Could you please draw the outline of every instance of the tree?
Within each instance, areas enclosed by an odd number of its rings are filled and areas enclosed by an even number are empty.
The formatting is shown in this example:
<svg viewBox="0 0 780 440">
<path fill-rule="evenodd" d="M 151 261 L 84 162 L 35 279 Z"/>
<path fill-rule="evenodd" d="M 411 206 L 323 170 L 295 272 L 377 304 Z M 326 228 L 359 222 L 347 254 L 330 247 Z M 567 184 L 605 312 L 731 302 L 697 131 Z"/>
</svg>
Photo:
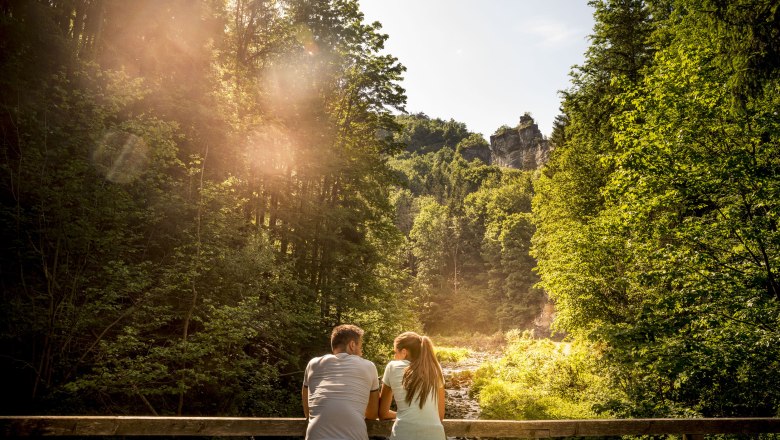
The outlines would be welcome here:
<svg viewBox="0 0 780 440">
<path fill-rule="evenodd" d="M 302 360 L 320 352 L 332 324 L 345 319 L 388 332 L 414 322 L 387 312 L 404 309 L 410 281 L 397 259 L 403 241 L 392 221 L 386 158 L 398 150 L 391 136 L 398 127 L 389 109 L 402 108 L 405 97 L 398 83 L 404 68 L 392 56 L 379 54 L 385 39 L 378 24 L 365 24 L 355 1 L 302 2 L 242 1 L 226 3 L 207 0 L 160 2 L 23 2 L 0 6 L 3 33 L 0 102 L 3 109 L 0 202 L 4 316 L 0 336 L 4 382 L 14 412 L 144 412 L 156 414 L 291 414 L 298 406 L 289 404 Z M 378 332 L 377 348 L 391 341 L 391 334 Z"/>
<path fill-rule="evenodd" d="M 766 338 L 772 339 L 769 324 L 777 315 L 777 233 L 770 213 L 777 201 L 774 173 L 765 171 L 777 168 L 775 139 L 779 122 L 771 109 L 778 98 L 772 91 L 747 100 L 740 111 L 730 105 L 731 90 L 722 87 L 734 73 L 718 61 L 719 53 L 711 34 L 719 27 L 709 25 L 711 17 L 684 6 L 668 20 L 673 30 L 668 48 L 659 52 L 641 87 L 627 97 L 638 109 L 617 119 L 621 128 L 619 140 L 626 146 L 626 152 L 617 159 L 618 170 L 607 188 L 610 208 L 604 219 L 631 244 L 627 277 L 636 293 L 637 317 L 618 334 L 608 330 L 615 347 L 613 358 L 618 362 L 644 365 L 649 374 L 633 383 L 630 410 L 669 413 L 688 411 L 709 416 L 775 414 L 778 403 L 776 394 L 752 391 L 777 387 L 763 372 L 772 370 L 780 358 Z M 647 349 L 654 351 L 654 360 L 638 354 Z M 710 391 L 726 387 L 734 391 L 728 394 Z M 651 405 L 647 396 L 654 396 L 655 405 Z M 641 335 L 653 334 L 643 342 Z M 749 347 L 764 346 L 760 352 Z"/>
<path fill-rule="evenodd" d="M 568 120 L 549 166 L 537 184 L 534 213 L 538 229 L 533 241 L 543 285 L 556 302 L 557 326 L 605 345 L 603 369 L 616 393 L 599 406 L 617 416 L 643 417 L 692 415 L 715 416 L 773 415 L 778 410 L 777 396 L 772 392 L 754 392 L 778 388 L 767 373 L 777 366 L 778 352 L 772 348 L 769 321 L 776 319 L 776 224 L 771 213 L 776 200 L 775 187 L 777 116 L 769 110 L 778 102 L 771 67 L 761 75 L 762 92 L 744 93 L 748 88 L 722 86 L 743 83 L 734 67 L 746 60 L 727 61 L 745 42 L 736 38 L 723 39 L 731 25 L 715 9 L 703 9 L 691 2 L 653 2 L 647 10 L 652 35 L 642 40 L 656 45 L 633 63 L 604 64 L 592 66 L 645 66 L 610 78 L 608 95 L 588 95 L 583 87 L 566 96 L 564 107 Z M 601 113 L 588 105 L 606 99 L 611 103 L 607 137 L 588 135 L 586 121 Z M 744 2 L 734 7 L 755 11 L 752 19 L 766 16 L 765 4 Z M 615 22 L 597 11 L 597 34 Z"/>
<path fill-rule="evenodd" d="M 592 1 L 596 23 L 584 65 L 576 67 L 571 74 L 573 86 L 563 94 L 563 115 L 559 118 L 564 125 L 559 124 L 549 161 L 535 184 L 534 217 L 538 232 L 534 235 L 533 254 L 539 261 L 538 270 L 541 276 L 541 286 L 550 293 L 557 306 L 559 321 L 562 328 L 569 328 L 569 320 L 579 321 L 582 317 L 568 315 L 580 313 L 580 308 L 566 306 L 570 298 L 609 297 L 614 303 L 613 311 L 619 313 L 627 293 L 623 284 L 613 279 L 603 282 L 589 272 L 604 267 L 615 267 L 614 277 L 620 278 L 619 266 L 612 259 L 622 251 L 610 240 L 593 240 L 602 233 L 596 220 L 604 205 L 603 190 L 613 170 L 609 158 L 620 152 L 620 146 L 615 143 L 612 116 L 630 109 L 630 104 L 617 98 L 641 78 L 641 71 L 648 62 L 654 49 L 649 45 L 652 26 L 650 11 L 643 1 L 625 1 Z"/>
<path fill-rule="evenodd" d="M 434 152 L 446 147 L 454 150 L 460 142 L 470 136 L 465 124 L 453 120 L 445 121 L 439 118 L 432 119 L 423 113 L 398 116 L 397 119 L 404 129 L 396 137 L 396 141 L 404 145 L 407 151 L 422 154 Z"/>
</svg>

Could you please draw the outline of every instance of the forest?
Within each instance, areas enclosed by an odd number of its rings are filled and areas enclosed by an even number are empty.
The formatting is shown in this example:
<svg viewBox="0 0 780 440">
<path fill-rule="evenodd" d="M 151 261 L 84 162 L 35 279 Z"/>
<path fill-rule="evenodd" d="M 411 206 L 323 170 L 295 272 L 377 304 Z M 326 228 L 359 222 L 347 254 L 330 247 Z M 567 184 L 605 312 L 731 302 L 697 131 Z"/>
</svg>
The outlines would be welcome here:
<svg viewBox="0 0 780 440">
<path fill-rule="evenodd" d="M 384 366 L 396 334 L 410 329 L 433 335 L 498 334 L 506 343 L 502 357 L 479 368 L 472 388 L 486 419 L 780 416 L 780 115 L 780 3 L 773 0 L 591 0 L 595 21 L 584 63 L 573 67 L 549 141 L 549 160 L 536 170 L 513 169 L 473 157 L 491 146 L 463 123 L 406 111 L 403 63 L 385 51 L 381 22 L 366 23 L 357 0 L 0 0 L 0 383 L 5 394 L 0 414 L 173 415 L 299 417 L 302 370 L 309 358 L 329 351 L 329 330 L 338 323 L 355 323 L 366 330 L 365 357 Z M 536 325 L 541 312 L 553 306 L 553 330 Z"/>
</svg>

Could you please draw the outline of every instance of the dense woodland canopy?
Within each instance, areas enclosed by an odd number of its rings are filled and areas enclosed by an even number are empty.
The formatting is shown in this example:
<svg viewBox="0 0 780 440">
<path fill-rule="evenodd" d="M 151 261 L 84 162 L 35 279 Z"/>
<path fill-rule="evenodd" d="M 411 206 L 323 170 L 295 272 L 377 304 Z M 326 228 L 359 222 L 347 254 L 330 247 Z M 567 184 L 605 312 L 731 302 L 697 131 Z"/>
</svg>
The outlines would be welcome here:
<svg viewBox="0 0 780 440">
<path fill-rule="evenodd" d="M 780 286 L 778 276 L 780 268 L 780 116 L 780 6 L 777 1 L 673 0 L 651 1 L 594 1 L 596 23 L 585 63 L 572 71 L 572 87 L 563 94 L 562 114 L 551 137 L 555 148 L 537 183 L 534 201 L 534 250 L 542 285 L 556 303 L 558 327 L 599 344 L 603 351 L 602 368 L 613 391 L 600 402 L 601 410 L 616 416 L 774 416 L 780 409 Z"/>
<path fill-rule="evenodd" d="M 327 350 L 329 329 L 338 322 L 357 322 L 368 330 L 367 352 L 376 358 L 382 342 L 415 323 L 408 299 L 410 280 L 393 260 L 403 238 L 393 225 L 388 183 L 393 178 L 384 158 L 399 148 L 388 134 L 398 129 L 390 110 L 402 108 L 406 97 L 399 83 L 404 68 L 391 56 L 379 53 L 385 39 L 377 25 L 364 23 L 355 1 L 70 1 L 2 2 L 2 210 L 2 365 L 4 413 L 36 412 L 166 414 L 297 414 L 301 405 L 292 390 L 300 387 L 302 361 Z"/>
<path fill-rule="evenodd" d="M 302 364 L 328 350 L 328 332 L 335 323 L 353 322 L 367 329 L 366 357 L 386 362 L 390 342 L 403 328 L 438 333 L 531 329 L 549 295 L 556 307 L 556 327 L 596 355 L 578 353 L 574 364 L 553 356 L 504 362 L 515 365 L 545 364 L 544 375 L 489 373 L 519 387 L 561 391 L 553 405 L 572 405 L 580 416 L 776 416 L 780 408 L 780 284 L 780 235 L 777 230 L 780 201 L 780 6 L 770 0 L 593 0 L 596 23 L 584 64 L 574 68 L 550 142 L 555 146 L 546 167 L 522 172 L 464 159 L 463 151 L 488 145 L 462 123 L 404 113 L 403 66 L 384 50 L 380 25 L 365 23 L 356 0 L 0 1 L 0 126 L 2 133 L 0 164 L 0 375 L 5 396 L 0 413 L 155 414 L 297 416 Z M 567 415 L 550 407 L 530 417 Z M 499 417 L 522 417 L 515 412 L 494 411 Z M 520 338 L 516 345 L 548 347 Z M 569 402 L 577 390 L 588 398 Z"/>
<path fill-rule="evenodd" d="M 397 117 L 402 129 L 395 138 L 406 147 L 404 152 L 389 159 L 388 164 L 398 177 L 390 197 L 394 207 L 396 225 L 405 237 L 402 262 L 414 279 L 418 314 L 425 330 L 436 334 L 462 331 L 466 322 L 469 331 L 489 333 L 516 328 L 532 328 L 546 300 L 544 292 L 534 286 L 539 278 L 532 272 L 536 262 L 529 254 L 534 227 L 531 222 L 532 172 L 490 166 L 478 160 L 467 161 L 461 153 L 464 149 L 488 145 L 482 136 L 469 132 L 463 123 L 432 118 L 420 114 Z"/>
</svg>

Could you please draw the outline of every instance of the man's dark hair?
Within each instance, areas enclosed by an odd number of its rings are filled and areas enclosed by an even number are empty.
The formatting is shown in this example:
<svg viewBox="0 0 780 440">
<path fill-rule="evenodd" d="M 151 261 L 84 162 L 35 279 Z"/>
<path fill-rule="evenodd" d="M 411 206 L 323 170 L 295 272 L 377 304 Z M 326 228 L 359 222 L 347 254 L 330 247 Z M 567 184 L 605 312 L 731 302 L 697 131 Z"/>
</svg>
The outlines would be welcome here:
<svg viewBox="0 0 780 440">
<path fill-rule="evenodd" d="M 332 349 L 340 348 L 344 349 L 348 344 L 351 341 L 359 342 L 362 338 L 365 331 L 354 325 L 346 324 L 335 326 L 331 334 L 331 345 Z"/>
</svg>

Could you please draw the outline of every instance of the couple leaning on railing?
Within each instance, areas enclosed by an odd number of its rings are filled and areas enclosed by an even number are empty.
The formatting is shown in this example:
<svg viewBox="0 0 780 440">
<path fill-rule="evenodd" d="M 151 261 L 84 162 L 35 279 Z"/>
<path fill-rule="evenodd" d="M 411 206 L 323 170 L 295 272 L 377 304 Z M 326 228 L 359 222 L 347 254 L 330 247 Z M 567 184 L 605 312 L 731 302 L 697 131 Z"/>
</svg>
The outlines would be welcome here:
<svg viewBox="0 0 780 440">
<path fill-rule="evenodd" d="M 362 358 L 363 330 L 353 325 L 339 325 L 333 329 L 331 336 L 332 353 L 310 360 L 305 371 L 302 390 L 302 402 L 305 416 L 308 420 L 305 440 L 325 440 L 334 439 L 367 440 L 368 435 L 364 419 L 394 420 L 389 439 L 408 440 L 444 440 L 446 436 L 443 424 L 445 403 L 444 380 L 441 367 L 435 356 L 433 345 L 430 339 L 413 332 L 404 332 L 394 339 L 394 359 L 386 365 L 380 386 L 376 367 L 372 362 Z M 397 411 L 391 410 L 391 405 L 395 401 Z"/>
<path fill-rule="evenodd" d="M 751 434 L 780 432 L 780 418 L 574 420 L 538 420 L 518 421 L 496 420 L 447 420 L 442 423 L 444 415 L 444 384 L 441 368 L 434 355 L 433 345 L 427 337 L 411 332 L 402 333 L 394 341 L 394 359 L 387 364 L 380 387 L 376 366 L 362 357 L 362 330 L 352 324 L 334 327 L 331 337 L 332 353 L 312 359 L 306 366 L 301 398 L 306 419 L 216 417 L 64 416 L 0 416 L 0 437 L 81 436 L 147 436 L 151 435 L 198 436 L 272 436 L 297 437 L 305 433 L 307 440 L 324 439 L 346 439 L 367 440 L 369 435 L 387 436 L 389 420 L 395 419 L 389 430 L 390 439 L 444 440 L 446 431 L 449 436 L 502 438 L 509 437 L 538 438 L 554 437 L 682 434 L 684 439 L 697 439 L 706 434 Z M 398 411 L 390 410 L 394 400 Z"/>
</svg>

